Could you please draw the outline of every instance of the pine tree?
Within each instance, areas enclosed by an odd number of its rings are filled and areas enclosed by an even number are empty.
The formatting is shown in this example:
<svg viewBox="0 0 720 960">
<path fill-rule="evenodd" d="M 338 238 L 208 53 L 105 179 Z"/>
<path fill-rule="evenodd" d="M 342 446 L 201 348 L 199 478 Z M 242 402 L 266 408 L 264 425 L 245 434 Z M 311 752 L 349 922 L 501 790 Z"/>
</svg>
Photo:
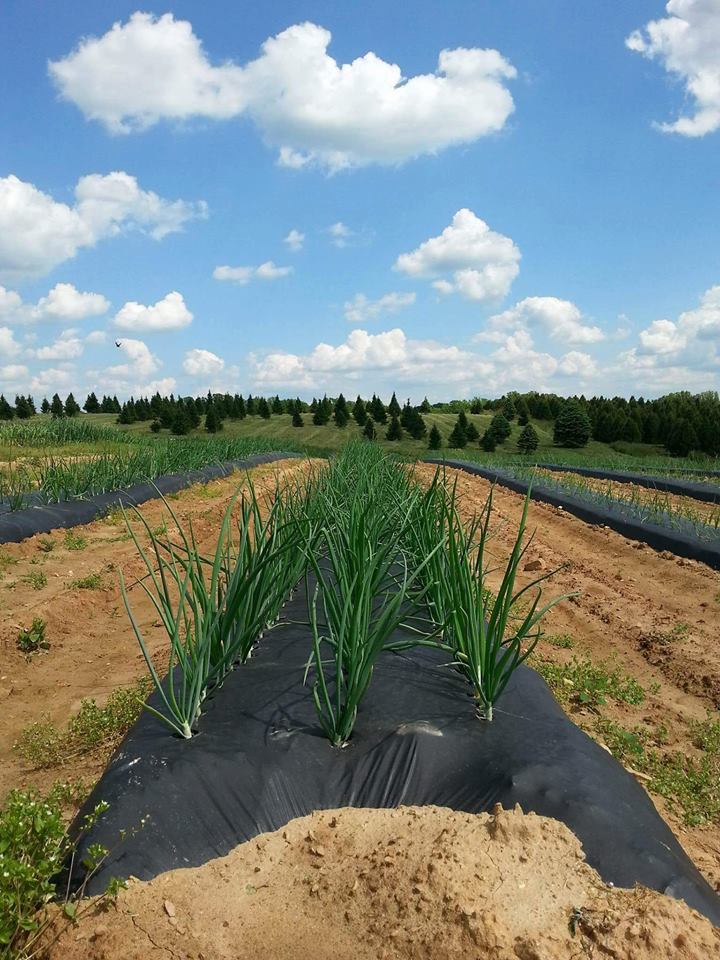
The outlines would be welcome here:
<svg viewBox="0 0 720 960">
<path fill-rule="evenodd" d="M 216 433 L 223 429 L 222 419 L 218 415 L 216 407 L 214 403 L 210 403 L 207 408 L 207 411 L 205 415 L 205 430 L 209 433 Z"/>
<path fill-rule="evenodd" d="M 388 406 L 387 411 L 390 417 L 399 417 L 401 410 L 398 402 L 396 396 L 395 392 L 393 392 L 390 402 Z"/>
<path fill-rule="evenodd" d="M 347 407 L 347 403 L 342 393 L 340 393 L 335 403 L 334 407 L 333 416 L 337 427 L 342 429 L 345 428 L 349 420 L 349 412 Z"/>
<path fill-rule="evenodd" d="M 317 426 L 324 426 L 329 422 L 332 411 L 332 406 L 326 395 L 321 399 L 323 400 L 317 403 L 315 412 L 313 416 L 313 424 Z"/>
<path fill-rule="evenodd" d="M 72 393 L 70 393 L 66 399 L 64 408 L 66 416 L 73 417 L 80 413 L 80 407 L 77 403 Z"/>
<path fill-rule="evenodd" d="M 373 419 L 369 416 L 367 416 L 364 427 L 363 432 L 364 436 L 369 440 L 372 441 L 376 439 L 376 432 L 374 423 Z"/>
<path fill-rule="evenodd" d="M 467 423 L 467 421 L 464 413 L 462 410 L 448 438 L 448 446 L 452 448 L 461 449 L 467 445 L 467 438 L 463 424 L 463 417 Z"/>
<path fill-rule="evenodd" d="M 192 426 L 188 413 L 184 405 L 178 405 L 173 418 L 171 426 L 171 432 L 175 435 L 180 436 L 189 434 Z"/>
<path fill-rule="evenodd" d="M 34 405 L 31 405 L 28 399 L 23 395 L 15 397 L 15 416 L 19 419 L 28 419 L 34 414 Z"/>
<path fill-rule="evenodd" d="M 43 398 L 41 406 L 41 412 L 44 414 L 48 414 L 50 411 L 50 404 L 47 398 Z"/>
<path fill-rule="evenodd" d="M 424 399 L 419 408 L 421 413 L 424 414 L 430 413 L 432 409 L 429 403 L 427 396 L 425 396 Z"/>
<path fill-rule="evenodd" d="M 437 425 L 433 425 L 430 431 L 428 441 L 428 448 L 431 450 L 439 450 L 442 446 L 442 439 L 439 431 Z"/>
<path fill-rule="evenodd" d="M 294 406 L 292 417 L 292 426 L 295 427 L 300 428 L 304 426 L 304 422 L 300 410 L 299 401 L 297 401 Z"/>
<path fill-rule="evenodd" d="M 100 413 L 100 405 L 95 393 L 91 392 L 87 397 L 84 406 L 85 411 L 90 414 Z"/>
<path fill-rule="evenodd" d="M 482 413 L 483 407 L 483 403 L 481 399 L 476 397 L 471 401 L 470 410 L 470 414 L 478 414 Z"/>
<path fill-rule="evenodd" d="M 403 436 L 403 429 L 397 416 L 392 416 L 390 424 L 386 433 L 386 439 L 389 441 L 400 441 Z"/>
<path fill-rule="evenodd" d="M 256 402 L 250 393 L 247 398 L 246 407 L 246 411 L 248 416 L 256 415 L 257 411 Z"/>
<path fill-rule="evenodd" d="M 517 444 L 518 449 L 521 453 L 526 454 L 534 452 L 537 448 L 539 444 L 539 439 L 537 434 L 532 425 L 527 424 L 523 429 L 518 437 Z"/>
<path fill-rule="evenodd" d="M 272 413 L 277 415 L 285 413 L 283 404 L 278 395 L 273 398 L 272 405 Z"/>
<path fill-rule="evenodd" d="M 489 429 L 494 436 L 497 444 L 502 444 L 511 435 L 512 429 L 510 424 L 503 413 L 497 413 L 492 418 Z"/>
<path fill-rule="evenodd" d="M 374 394 L 369 406 L 368 411 L 374 422 L 385 424 L 387 421 L 387 413 L 384 405 L 381 399 Z"/>
<path fill-rule="evenodd" d="M 480 447 L 486 452 L 491 453 L 495 451 L 497 444 L 497 437 L 489 427 L 480 439 Z"/>
<path fill-rule="evenodd" d="M 57 393 L 52 398 L 50 409 L 53 419 L 58 419 L 64 417 L 65 411 L 63 403 Z"/>
<path fill-rule="evenodd" d="M 267 401 L 263 396 L 257 401 L 257 412 L 260 417 L 267 420 L 271 418 L 271 411 Z"/>
<path fill-rule="evenodd" d="M 353 407 L 353 417 L 358 425 L 360 427 L 364 426 L 368 416 L 365 404 L 359 395 L 358 396 Z"/>
<path fill-rule="evenodd" d="M 554 441 L 557 445 L 570 448 L 579 448 L 585 446 L 590 438 L 592 430 L 589 418 L 581 406 L 575 401 L 569 400 L 562 407 L 555 422 L 554 431 Z"/>
<path fill-rule="evenodd" d="M 0 395 L 0 420 L 8 421 L 14 418 L 16 412 L 6 399 L 4 395 Z"/>
<path fill-rule="evenodd" d="M 478 440 L 480 435 L 478 429 L 472 421 L 468 421 L 467 426 L 465 429 L 466 438 L 470 443 Z"/>
<path fill-rule="evenodd" d="M 235 418 L 242 420 L 246 418 L 247 412 L 245 401 L 242 395 L 238 395 L 234 401 L 234 414 Z"/>
</svg>

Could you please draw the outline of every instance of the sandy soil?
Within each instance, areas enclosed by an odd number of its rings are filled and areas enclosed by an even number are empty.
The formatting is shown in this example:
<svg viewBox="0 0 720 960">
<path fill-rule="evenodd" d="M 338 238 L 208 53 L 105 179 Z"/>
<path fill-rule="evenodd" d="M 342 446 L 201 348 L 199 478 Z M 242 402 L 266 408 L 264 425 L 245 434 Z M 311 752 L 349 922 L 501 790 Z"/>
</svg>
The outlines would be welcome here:
<svg viewBox="0 0 720 960">
<path fill-rule="evenodd" d="M 720 574 L 700 563 L 655 550 L 603 527 L 593 527 L 554 506 L 532 502 L 527 530 L 536 534 L 527 559 L 541 568 L 523 575 L 530 579 L 566 564 L 545 587 L 548 597 L 578 591 L 579 595 L 556 606 L 543 623 L 548 635 L 568 634 L 576 644 L 572 650 L 562 650 L 542 641 L 537 652 L 545 659 L 566 663 L 575 655 L 585 655 L 595 662 L 615 659 L 623 671 L 638 680 L 647 690 L 647 698 L 640 708 L 608 702 L 602 713 L 630 728 L 643 723 L 650 729 L 667 726 L 667 747 L 689 754 L 695 752 L 688 734 L 688 721 L 701 721 L 720 708 L 720 658 L 717 645 L 720 632 Z M 652 798 L 691 856 L 712 883 L 720 888 L 720 824 L 687 829 L 660 798 Z M 524 498 L 497 485 L 494 492 L 494 528 L 491 548 L 500 563 L 506 560 L 515 537 Z M 447 471 L 456 482 L 462 509 L 469 518 L 486 500 L 491 484 L 461 471 Z M 575 710 L 572 719 L 592 735 L 595 717 L 590 711 Z M 429 483 L 436 468 L 420 464 L 415 475 Z"/>
<path fill-rule="evenodd" d="M 103 769 L 105 756 L 101 754 L 73 762 L 59 769 L 30 771 L 12 747 L 22 729 L 45 715 L 62 728 L 78 709 L 83 698 L 93 697 L 101 704 L 115 688 L 131 685 L 147 672 L 138 644 L 131 629 L 119 590 L 120 570 L 129 584 L 144 571 L 121 514 L 112 514 L 109 518 L 72 528 L 72 536 L 86 539 L 83 549 L 69 550 L 63 529 L 49 535 L 56 545 L 47 553 L 41 547 L 49 538 L 37 535 L 18 544 L 0 545 L 0 707 L 3 719 L 0 743 L 0 799 L 10 787 L 32 784 L 44 789 L 58 778 L 73 780 L 83 777 L 91 786 Z M 189 488 L 169 501 L 181 520 L 191 518 L 201 546 L 214 542 L 220 517 L 241 483 L 240 473 L 230 477 Z M 131 601 L 152 654 L 161 665 L 167 646 L 166 635 L 141 589 L 130 589 Z M 300 475 L 310 469 L 307 461 L 289 460 L 259 467 L 251 472 L 258 493 L 274 490 L 276 480 Z M 35 616 L 45 619 L 50 649 L 27 660 L 15 647 L 19 628 L 29 626 Z M 161 501 L 150 501 L 141 508 L 151 528 L 159 527 L 168 513 Z M 103 586 L 99 589 L 78 589 L 74 582 L 91 574 L 101 574 Z M 28 578 L 43 573 L 48 583 L 37 590 Z"/>
<path fill-rule="evenodd" d="M 714 523 L 720 516 L 720 506 L 716 503 L 711 503 L 687 496 L 654 490 L 637 484 L 586 477 L 571 473 L 538 469 L 536 474 L 562 482 L 567 482 L 571 491 L 578 483 L 591 489 L 605 493 L 609 492 L 612 496 L 622 499 L 636 498 L 637 502 L 650 504 L 656 500 L 663 504 L 667 503 L 670 508 L 679 515 L 693 519 L 702 520 L 707 523 Z"/>
<path fill-rule="evenodd" d="M 609 957 L 621 960 L 700 960 L 720 952 L 720 931 L 683 904 L 642 888 L 631 891 L 609 888 L 585 862 L 580 843 L 563 824 L 518 810 L 472 815 L 435 807 L 405 807 L 394 810 L 347 809 L 321 812 L 293 821 L 277 833 L 265 834 L 202 867 L 168 872 L 147 883 L 132 881 L 113 907 L 86 906 L 78 925 L 65 930 L 50 951 L 48 960 L 152 960 L 161 958 L 221 960 L 402 960 L 562 960 Z"/>
</svg>

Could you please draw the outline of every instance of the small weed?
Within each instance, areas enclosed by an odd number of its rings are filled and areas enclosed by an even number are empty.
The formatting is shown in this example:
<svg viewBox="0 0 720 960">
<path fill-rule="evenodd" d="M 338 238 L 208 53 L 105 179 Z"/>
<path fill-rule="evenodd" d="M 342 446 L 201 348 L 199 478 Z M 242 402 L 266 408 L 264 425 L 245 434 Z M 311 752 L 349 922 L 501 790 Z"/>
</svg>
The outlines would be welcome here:
<svg viewBox="0 0 720 960">
<path fill-rule="evenodd" d="M 30 584 L 34 590 L 39 590 L 43 588 L 48 584 L 47 575 L 41 571 L 36 572 L 31 572 L 22 578 L 23 582 Z"/>
<path fill-rule="evenodd" d="M 83 535 L 75 534 L 69 530 L 65 532 L 64 541 L 64 545 L 66 549 L 73 551 L 82 551 L 87 545 L 87 540 Z"/>
<path fill-rule="evenodd" d="M 46 622 L 40 618 L 34 618 L 30 627 L 21 629 L 16 642 L 18 649 L 29 657 L 40 650 L 49 650 L 50 644 L 45 635 Z"/>
<path fill-rule="evenodd" d="M 167 522 L 164 519 L 163 522 L 155 528 L 152 532 L 153 537 L 162 537 L 167 536 L 168 532 Z"/>
<path fill-rule="evenodd" d="M 622 674 L 619 670 L 606 663 L 595 665 L 589 660 L 579 660 L 575 656 L 569 664 L 561 665 L 537 658 L 533 658 L 533 665 L 551 687 L 559 702 L 586 706 L 596 709 L 606 703 L 608 698 L 634 705 L 642 703 L 645 697 L 645 690 L 634 678 Z"/>
<path fill-rule="evenodd" d="M 680 622 L 668 630 L 662 631 L 655 631 L 649 634 L 649 639 L 661 645 L 667 645 L 687 639 L 688 633 L 690 629 L 690 625 L 684 622 Z"/>
<path fill-rule="evenodd" d="M 70 585 L 71 588 L 78 589 L 94 590 L 102 588 L 103 584 L 102 576 L 98 572 L 84 577 L 73 580 Z"/>
<path fill-rule="evenodd" d="M 38 546 L 41 552 L 49 553 L 55 548 L 56 544 L 55 538 L 48 537 L 40 537 L 38 542 Z"/>
<path fill-rule="evenodd" d="M 104 706 L 100 708 L 94 699 L 84 699 L 77 714 L 71 718 L 65 730 L 61 730 L 48 718 L 43 718 L 25 728 L 13 748 L 34 768 L 49 768 L 58 766 L 101 747 L 114 745 L 127 731 L 137 718 L 150 688 L 149 680 L 143 679 L 132 688 L 121 688 L 112 692 Z"/>
<path fill-rule="evenodd" d="M 563 634 L 545 635 L 544 640 L 552 645 L 552 646 L 563 649 L 570 649 L 574 647 L 574 642 L 572 638 L 568 633 Z"/>
<path fill-rule="evenodd" d="M 109 525 L 113 526 L 122 525 L 124 524 L 124 515 L 122 510 L 118 508 L 112 508 L 107 512 L 103 518 L 103 521 Z"/>
<path fill-rule="evenodd" d="M 702 752 L 698 758 L 678 751 L 664 753 L 656 748 L 667 741 L 667 730 L 661 727 L 653 735 L 641 728 L 629 730 L 606 718 L 600 718 L 596 724 L 596 731 L 618 760 L 650 778 L 647 785 L 650 790 L 664 797 L 672 808 L 679 812 L 686 824 L 695 825 L 720 821 L 720 721 L 709 718 L 702 723 L 692 723 L 693 744 Z"/>
<path fill-rule="evenodd" d="M 18 559 L 6 551 L 4 550 L 0 550 L 0 577 L 2 577 L 10 566 L 17 565 Z"/>
</svg>

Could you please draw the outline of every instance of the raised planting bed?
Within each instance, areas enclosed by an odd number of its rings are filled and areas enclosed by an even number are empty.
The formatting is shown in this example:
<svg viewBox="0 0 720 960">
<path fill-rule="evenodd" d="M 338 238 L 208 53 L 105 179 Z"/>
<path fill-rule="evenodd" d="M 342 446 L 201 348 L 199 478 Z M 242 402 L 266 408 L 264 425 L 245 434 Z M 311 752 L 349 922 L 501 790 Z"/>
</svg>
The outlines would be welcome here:
<svg viewBox="0 0 720 960">
<path fill-rule="evenodd" d="M 639 473 L 574 466 L 566 466 L 548 463 L 536 463 L 535 467 L 554 472 L 571 473 L 592 478 L 632 484 L 663 492 L 667 492 L 689 497 L 706 502 L 715 503 L 720 503 L 720 485 L 716 484 L 700 482 L 682 478 L 671 478 Z"/>
<path fill-rule="evenodd" d="M 135 506 L 163 495 L 172 494 L 195 484 L 227 476 L 237 470 L 243 470 L 285 459 L 302 457 L 296 452 L 279 452 L 254 454 L 243 459 L 205 466 L 201 469 L 159 476 L 151 482 L 138 483 L 122 489 L 52 504 L 38 503 L 25 509 L 0 512 L 0 543 L 19 542 L 33 535 L 47 533 L 54 529 L 71 527 L 91 522 L 119 506 Z"/>
<path fill-rule="evenodd" d="M 471 461 L 439 459 L 427 459 L 427 463 L 443 465 L 454 469 L 458 469 L 498 484 L 520 494 L 526 495 L 529 489 L 532 499 L 558 507 L 590 524 L 605 526 L 631 539 L 643 542 L 657 550 L 667 550 L 679 556 L 700 561 L 715 569 L 720 569 L 720 538 L 713 540 L 701 540 L 693 531 L 691 524 L 678 521 L 676 529 L 638 518 L 629 506 L 619 503 L 615 506 L 595 504 L 587 499 L 551 488 L 538 480 L 531 485 L 528 481 L 514 477 L 501 469 L 485 467 Z"/>
<path fill-rule="evenodd" d="M 304 586 L 284 608 L 283 622 L 262 639 L 249 660 L 230 673 L 204 706 L 198 734 L 185 741 L 146 711 L 117 751 L 79 816 L 105 799 L 110 809 L 81 841 L 77 865 L 95 842 L 112 850 L 86 890 L 100 893 L 112 876 L 148 879 L 173 868 L 198 865 L 225 854 L 240 843 L 317 810 L 344 807 L 388 807 L 432 804 L 469 812 L 490 811 L 496 803 L 548 816 L 566 823 L 582 842 L 588 861 L 606 881 L 627 888 L 639 883 L 683 900 L 719 925 L 720 900 L 696 869 L 635 778 L 567 718 L 538 674 L 522 665 L 497 703 L 492 723 L 480 720 L 469 685 L 449 663 L 448 653 L 426 647 L 379 656 L 371 685 L 361 704 L 352 736 L 345 748 L 332 747 L 319 723 L 310 688 L 302 683 L 313 640 L 307 618 L 307 598 Z M 395 637 L 400 642 L 408 635 L 400 628 Z M 82 883 L 80 867 L 73 884 Z M 161 707 L 156 693 L 149 702 Z"/>
</svg>

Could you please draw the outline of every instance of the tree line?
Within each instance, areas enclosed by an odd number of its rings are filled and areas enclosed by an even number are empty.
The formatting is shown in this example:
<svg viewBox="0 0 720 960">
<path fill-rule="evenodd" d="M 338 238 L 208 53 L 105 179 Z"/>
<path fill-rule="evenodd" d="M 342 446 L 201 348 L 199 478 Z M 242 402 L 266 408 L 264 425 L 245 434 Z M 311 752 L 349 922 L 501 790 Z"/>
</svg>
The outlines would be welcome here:
<svg viewBox="0 0 720 960">
<path fill-rule="evenodd" d="M 387 405 L 375 394 L 369 399 L 346 400 L 344 396 L 315 398 L 309 403 L 300 399 L 212 393 L 199 397 L 154 396 L 128 399 L 121 404 L 117 397 L 89 393 L 82 408 L 87 413 L 114 413 L 121 424 L 148 422 L 153 433 L 167 430 L 180 436 L 203 425 L 211 434 L 222 430 L 225 419 L 240 420 L 253 415 L 267 420 L 276 415 L 290 415 L 295 428 L 303 426 L 307 418 L 317 427 L 331 423 L 343 430 L 353 419 L 369 439 L 384 434 L 388 440 L 401 440 L 406 434 L 416 440 L 426 439 L 433 450 L 442 440 L 436 427 L 428 430 L 423 416 L 434 411 L 455 413 L 458 419 L 447 439 L 448 445 L 459 448 L 476 442 L 489 453 L 507 441 L 514 419 L 521 426 L 517 447 L 524 453 L 537 448 L 537 433 L 529 420 L 552 422 L 554 443 L 568 447 L 584 447 L 591 438 L 609 444 L 621 442 L 661 445 L 673 456 L 687 456 L 692 453 L 720 457 L 720 399 L 714 390 L 698 394 L 678 391 L 655 400 L 631 397 L 560 397 L 554 394 L 531 391 L 526 393 L 511 392 L 496 399 L 475 398 L 431 405 L 426 398 L 416 407 L 408 400 L 401 407 L 395 392 Z M 27 419 L 38 413 L 33 396 L 17 395 L 13 404 L 0 394 L 0 420 Z M 58 394 L 42 400 L 39 411 L 56 418 L 77 416 L 82 409 L 71 392 L 63 401 Z M 492 413 L 490 425 L 481 437 L 467 414 Z"/>
</svg>

